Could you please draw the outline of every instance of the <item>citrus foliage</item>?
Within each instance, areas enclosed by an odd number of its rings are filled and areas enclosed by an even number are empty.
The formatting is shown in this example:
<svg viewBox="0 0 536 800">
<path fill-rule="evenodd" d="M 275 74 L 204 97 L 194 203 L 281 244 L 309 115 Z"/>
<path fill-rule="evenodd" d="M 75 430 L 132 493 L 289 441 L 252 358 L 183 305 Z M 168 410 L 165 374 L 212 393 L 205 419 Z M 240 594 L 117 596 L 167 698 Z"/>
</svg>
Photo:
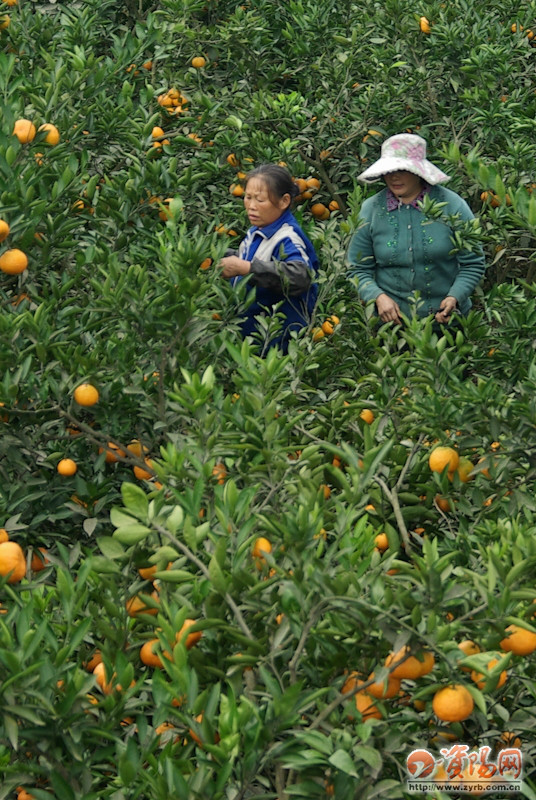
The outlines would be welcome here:
<svg viewBox="0 0 536 800">
<path fill-rule="evenodd" d="M 36 798 L 224 797 L 404 797 L 407 753 L 446 734 L 471 745 L 495 745 L 513 729 L 528 753 L 534 717 L 532 641 L 535 494 L 533 329 L 536 310 L 533 265 L 536 200 L 532 195 L 535 159 L 532 27 L 536 27 L 536 5 L 490 2 L 484 11 L 463 0 L 418 9 L 400 0 L 358 4 L 300 2 L 168 0 L 123 4 L 88 0 L 75 4 L 6 4 L 10 23 L 0 29 L 0 84 L 5 101 L 0 130 L 0 260 L 11 252 L 1 278 L 0 518 L 9 538 L 0 547 L 1 798 L 23 785 Z M 439 337 L 427 322 L 414 320 L 402 334 L 372 327 L 344 273 L 344 251 L 366 190 L 354 186 L 359 171 L 378 156 L 382 139 L 405 128 L 423 134 L 481 220 L 456 230 L 456 246 L 483 241 L 490 265 L 485 294 L 462 326 Z M 250 165 L 283 160 L 301 182 L 298 215 L 318 249 L 323 266 L 317 318 L 283 357 L 239 340 L 237 321 L 249 298 L 231 292 L 214 265 L 245 231 L 239 189 Z M 465 687 L 461 712 L 440 695 L 451 684 Z M 430 468 L 429 456 L 438 446 L 460 455 Z M 530 777 L 524 795 L 535 796 Z M 472 652 L 457 646 L 470 638 Z"/>
</svg>

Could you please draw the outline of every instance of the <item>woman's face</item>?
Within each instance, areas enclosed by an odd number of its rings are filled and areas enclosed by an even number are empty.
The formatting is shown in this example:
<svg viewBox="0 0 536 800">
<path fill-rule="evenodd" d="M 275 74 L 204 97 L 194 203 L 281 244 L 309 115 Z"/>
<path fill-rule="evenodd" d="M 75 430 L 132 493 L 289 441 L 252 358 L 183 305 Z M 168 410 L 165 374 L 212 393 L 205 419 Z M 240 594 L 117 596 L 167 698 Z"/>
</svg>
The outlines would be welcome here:
<svg viewBox="0 0 536 800">
<path fill-rule="evenodd" d="M 395 196 L 403 202 L 408 203 L 412 202 L 419 194 L 422 188 L 422 181 L 420 177 L 410 172 L 403 170 L 389 173 L 384 175 L 384 179 L 387 186 Z"/>
<path fill-rule="evenodd" d="M 252 177 L 247 183 L 244 198 L 244 205 L 251 224 L 259 227 L 263 227 L 275 222 L 288 207 L 290 204 L 290 194 L 285 194 L 275 202 L 270 198 L 267 185 L 264 180 L 258 177 Z"/>
</svg>

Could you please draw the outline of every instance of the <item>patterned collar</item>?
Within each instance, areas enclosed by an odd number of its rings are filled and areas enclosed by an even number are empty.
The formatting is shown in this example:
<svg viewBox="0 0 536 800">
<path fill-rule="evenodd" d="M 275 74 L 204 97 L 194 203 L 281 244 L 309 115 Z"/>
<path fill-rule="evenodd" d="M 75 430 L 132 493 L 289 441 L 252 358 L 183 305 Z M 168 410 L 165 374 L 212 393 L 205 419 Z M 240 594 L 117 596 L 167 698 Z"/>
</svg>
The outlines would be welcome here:
<svg viewBox="0 0 536 800">
<path fill-rule="evenodd" d="M 389 188 L 387 188 L 387 199 L 386 203 L 387 207 L 387 211 L 390 212 L 399 208 L 399 201 L 397 197 L 393 194 Z M 418 204 L 424 197 L 426 193 L 428 193 L 431 187 L 426 181 L 419 195 L 408 205 L 414 206 L 413 207 L 418 209 Z"/>
</svg>

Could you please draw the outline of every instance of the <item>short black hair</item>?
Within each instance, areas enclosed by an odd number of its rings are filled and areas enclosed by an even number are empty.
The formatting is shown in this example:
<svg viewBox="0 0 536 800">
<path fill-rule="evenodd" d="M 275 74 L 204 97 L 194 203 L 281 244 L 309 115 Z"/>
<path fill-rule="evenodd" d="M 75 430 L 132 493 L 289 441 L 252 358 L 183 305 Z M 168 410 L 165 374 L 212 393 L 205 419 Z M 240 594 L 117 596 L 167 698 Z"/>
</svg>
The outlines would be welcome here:
<svg viewBox="0 0 536 800">
<path fill-rule="evenodd" d="M 250 179 L 257 178 L 263 180 L 266 184 L 270 200 L 280 200 L 285 194 L 289 194 L 291 200 L 299 194 L 299 189 L 288 170 L 284 167 L 273 164 L 263 164 L 252 170 L 246 177 L 246 188 Z"/>
</svg>

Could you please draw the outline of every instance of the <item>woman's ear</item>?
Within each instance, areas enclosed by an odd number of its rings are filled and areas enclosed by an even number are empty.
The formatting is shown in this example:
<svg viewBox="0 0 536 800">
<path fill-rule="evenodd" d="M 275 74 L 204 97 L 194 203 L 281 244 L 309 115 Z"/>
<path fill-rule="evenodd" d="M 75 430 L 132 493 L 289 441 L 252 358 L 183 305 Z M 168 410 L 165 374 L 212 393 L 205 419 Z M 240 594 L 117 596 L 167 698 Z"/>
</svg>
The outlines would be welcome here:
<svg viewBox="0 0 536 800">
<path fill-rule="evenodd" d="M 291 197 L 289 193 L 285 193 L 280 199 L 279 204 L 280 209 L 282 210 L 286 210 L 290 205 L 291 201 Z"/>
</svg>

